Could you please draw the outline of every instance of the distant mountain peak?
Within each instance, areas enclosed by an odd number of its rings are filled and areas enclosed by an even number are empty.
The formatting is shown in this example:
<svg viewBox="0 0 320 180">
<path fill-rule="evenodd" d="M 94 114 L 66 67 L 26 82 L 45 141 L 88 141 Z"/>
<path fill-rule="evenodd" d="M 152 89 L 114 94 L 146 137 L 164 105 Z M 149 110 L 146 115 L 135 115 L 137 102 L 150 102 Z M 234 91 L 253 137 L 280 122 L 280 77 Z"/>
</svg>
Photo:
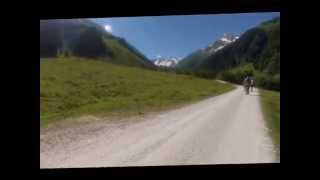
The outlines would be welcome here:
<svg viewBox="0 0 320 180">
<path fill-rule="evenodd" d="M 228 43 L 234 42 L 237 38 L 238 40 L 238 36 L 234 36 L 234 35 L 228 33 L 224 33 L 222 38 L 220 38 L 220 40 Z"/>
<path fill-rule="evenodd" d="M 224 33 L 222 37 L 213 43 L 211 44 L 207 47 L 208 48 L 203 49 L 211 54 L 216 52 L 220 50 L 226 46 L 227 45 L 236 41 L 239 37 L 228 33 Z"/>
<path fill-rule="evenodd" d="M 165 58 L 159 55 L 154 59 L 153 58 L 154 65 L 161 67 L 175 67 L 178 63 L 178 61 L 182 58 L 173 57 Z"/>
</svg>

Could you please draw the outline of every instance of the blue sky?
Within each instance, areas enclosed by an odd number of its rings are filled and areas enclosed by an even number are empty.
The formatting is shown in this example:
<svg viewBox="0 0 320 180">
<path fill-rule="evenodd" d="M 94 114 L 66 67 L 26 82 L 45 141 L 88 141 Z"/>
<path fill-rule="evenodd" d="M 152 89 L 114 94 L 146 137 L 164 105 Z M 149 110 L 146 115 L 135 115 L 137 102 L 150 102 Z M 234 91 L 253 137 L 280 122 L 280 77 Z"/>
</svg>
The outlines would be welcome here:
<svg viewBox="0 0 320 180">
<path fill-rule="evenodd" d="M 218 39 L 222 36 L 224 32 L 230 33 L 234 35 L 240 35 L 248 29 L 257 25 L 264 21 L 265 21 L 281 15 L 278 11 L 273 13 L 253 13 L 231 14 L 207 15 L 195 15 L 173 16 L 157 16 L 135 17 L 105 18 L 91 19 L 103 26 L 114 35 L 125 38 L 130 43 L 138 49 L 150 59 L 152 59 L 159 55 L 163 57 L 180 57 L 182 58 L 194 51 L 204 47 Z"/>
</svg>

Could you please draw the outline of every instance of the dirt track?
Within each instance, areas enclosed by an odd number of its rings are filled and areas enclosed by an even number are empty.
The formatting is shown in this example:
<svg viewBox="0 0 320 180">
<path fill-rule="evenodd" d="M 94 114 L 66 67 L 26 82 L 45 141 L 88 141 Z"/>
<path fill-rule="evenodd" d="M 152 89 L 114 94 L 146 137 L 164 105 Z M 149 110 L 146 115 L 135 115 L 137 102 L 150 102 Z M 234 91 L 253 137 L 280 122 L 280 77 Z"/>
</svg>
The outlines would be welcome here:
<svg viewBox="0 0 320 180">
<path fill-rule="evenodd" d="M 245 95 L 242 88 L 238 87 L 237 89 L 228 93 L 215 97 L 181 108 L 160 113 L 146 115 L 141 117 L 132 117 L 132 119 L 122 119 L 118 121 L 106 121 L 92 117 L 82 117 L 91 123 L 82 123 L 82 125 L 68 126 L 61 128 L 58 127 L 47 130 L 41 130 L 40 141 L 40 168 L 51 168 L 124 166 L 174 165 L 205 164 L 227 164 L 250 163 L 260 163 L 275 162 L 275 154 L 261 113 L 257 91 L 249 95 Z"/>
</svg>

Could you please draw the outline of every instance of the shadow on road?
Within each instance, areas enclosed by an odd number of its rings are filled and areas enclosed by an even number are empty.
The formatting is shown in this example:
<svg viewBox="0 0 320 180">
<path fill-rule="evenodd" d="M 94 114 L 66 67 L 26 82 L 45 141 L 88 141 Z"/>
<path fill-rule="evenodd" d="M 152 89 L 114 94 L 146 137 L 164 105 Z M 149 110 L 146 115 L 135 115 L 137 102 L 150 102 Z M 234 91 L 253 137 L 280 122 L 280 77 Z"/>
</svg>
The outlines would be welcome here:
<svg viewBox="0 0 320 180">
<path fill-rule="evenodd" d="M 252 92 L 251 92 L 247 95 L 254 96 L 261 96 L 258 92 L 254 91 Z"/>
<path fill-rule="evenodd" d="M 262 95 L 256 94 L 248 94 L 251 96 L 260 96 Z"/>
</svg>

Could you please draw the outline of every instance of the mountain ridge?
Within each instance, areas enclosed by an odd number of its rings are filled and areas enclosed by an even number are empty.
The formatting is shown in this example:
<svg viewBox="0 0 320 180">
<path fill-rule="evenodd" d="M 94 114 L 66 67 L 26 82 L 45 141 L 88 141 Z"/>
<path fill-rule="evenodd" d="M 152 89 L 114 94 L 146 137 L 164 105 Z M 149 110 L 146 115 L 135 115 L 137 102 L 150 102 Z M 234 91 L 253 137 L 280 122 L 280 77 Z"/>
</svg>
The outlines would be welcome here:
<svg viewBox="0 0 320 180">
<path fill-rule="evenodd" d="M 57 19 L 53 20 L 40 20 L 40 57 L 56 57 L 60 55 L 69 55 L 88 58 L 101 59 L 108 62 L 116 63 L 125 65 L 147 67 L 154 67 L 153 63 L 138 50 L 123 38 L 115 36 L 105 30 L 103 27 L 88 19 Z M 115 56 L 119 57 L 117 61 Z M 120 57 L 125 59 L 119 60 Z M 122 52 L 122 56 L 118 54 Z"/>
<path fill-rule="evenodd" d="M 224 48 L 228 45 L 235 42 L 239 37 L 239 36 L 232 35 L 228 33 L 224 33 L 223 36 L 213 42 L 206 47 L 201 49 L 199 49 L 188 55 L 179 62 L 178 67 L 179 68 L 191 70 L 192 68 L 193 67 L 198 66 L 201 62 L 202 59 L 204 59 L 213 54 L 216 53 Z"/>
<path fill-rule="evenodd" d="M 278 17 L 271 20 L 263 22 L 259 25 L 246 31 L 235 41 L 225 46 L 221 49 L 212 54 L 206 53 L 202 50 L 198 50 L 188 56 L 178 63 L 178 69 L 199 71 L 220 72 L 227 69 L 246 63 L 252 63 L 256 69 L 267 72 L 271 74 L 275 74 L 279 73 L 280 69 L 280 18 Z"/>
</svg>

